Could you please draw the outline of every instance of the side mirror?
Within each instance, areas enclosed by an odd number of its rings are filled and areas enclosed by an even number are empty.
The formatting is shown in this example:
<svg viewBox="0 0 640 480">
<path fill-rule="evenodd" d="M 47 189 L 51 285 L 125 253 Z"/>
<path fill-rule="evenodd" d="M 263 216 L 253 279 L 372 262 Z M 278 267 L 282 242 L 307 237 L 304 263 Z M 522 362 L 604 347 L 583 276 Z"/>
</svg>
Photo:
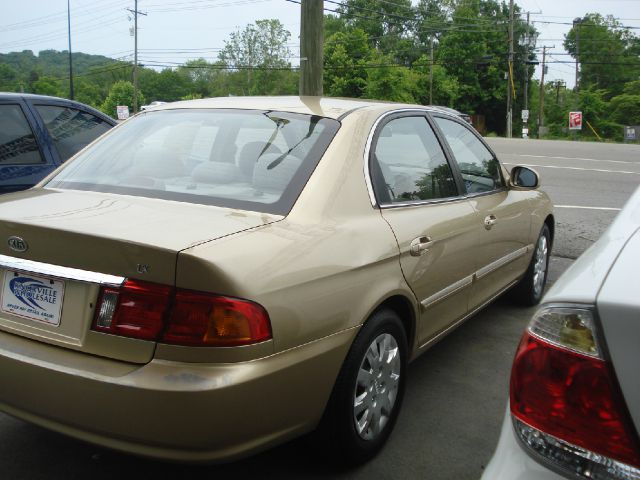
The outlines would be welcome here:
<svg viewBox="0 0 640 480">
<path fill-rule="evenodd" d="M 511 184 L 515 187 L 525 188 L 529 188 L 533 189 L 539 187 L 539 177 L 537 173 L 533 170 L 529 168 L 522 166 L 515 166 L 511 171 L 510 178 Z"/>
</svg>

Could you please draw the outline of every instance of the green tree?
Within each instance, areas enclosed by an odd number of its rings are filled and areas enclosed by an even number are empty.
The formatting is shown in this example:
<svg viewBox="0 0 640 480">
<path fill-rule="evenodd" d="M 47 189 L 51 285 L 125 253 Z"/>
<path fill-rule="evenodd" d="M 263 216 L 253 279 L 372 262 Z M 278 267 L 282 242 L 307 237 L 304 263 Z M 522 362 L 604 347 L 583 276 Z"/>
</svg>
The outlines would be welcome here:
<svg viewBox="0 0 640 480">
<path fill-rule="evenodd" d="M 449 26 L 440 39 L 436 53 L 437 62 L 445 67 L 448 74 L 456 78 L 459 86 L 459 98 L 455 107 L 461 111 L 485 115 L 487 130 L 503 132 L 506 126 L 506 106 L 507 84 L 503 78 L 508 71 L 508 49 L 507 34 L 509 15 L 509 9 L 506 3 L 493 0 L 484 0 L 480 2 L 460 1 L 455 2 Z M 514 86 L 517 93 L 514 97 L 513 112 L 519 112 L 522 107 L 522 86 L 525 75 L 531 76 L 533 71 L 523 63 L 533 55 L 533 45 L 520 41 L 525 35 L 534 33 L 533 27 L 528 27 L 522 20 L 518 20 L 514 28 L 515 50 L 513 66 Z M 514 113 L 514 121 L 520 116 Z M 520 11 L 516 5 L 516 14 Z"/>
<path fill-rule="evenodd" d="M 358 27 L 345 32 L 338 32 L 325 41 L 324 56 L 324 90 L 327 95 L 358 98 L 363 96 L 367 83 L 367 62 L 372 58 L 373 52 L 369 45 L 367 34 Z"/>
<path fill-rule="evenodd" d="M 458 103 L 460 96 L 460 86 L 458 80 L 447 72 L 446 68 L 437 64 L 433 66 L 433 84 L 431 87 L 430 76 L 431 67 L 430 64 L 430 58 L 423 54 L 414 64 L 414 70 L 418 73 L 417 86 L 417 92 L 416 102 L 425 105 L 431 103 L 435 105 L 441 105 L 454 108 Z M 432 93 L 432 102 L 430 102 L 430 90 Z"/>
<path fill-rule="evenodd" d="M 63 94 L 59 81 L 55 78 L 43 76 L 38 78 L 39 79 L 32 83 L 32 89 L 33 93 L 44 95 L 55 96 L 63 96 Z"/>
<path fill-rule="evenodd" d="M 386 100 L 409 103 L 416 103 L 416 97 L 418 94 L 418 74 L 407 67 L 394 65 L 391 58 L 382 55 L 378 55 L 369 62 L 367 81 L 365 92 L 366 98 Z"/>
<path fill-rule="evenodd" d="M 19 89 L 19 85 L 18 74 L 16 70 L 9 65 L 0 63 L 0 91 L 15 91 Z"/>
<path fill-rule="evenodd" d="M 610 118 L 612 121 L 622 125 L 640 125 L 640 93 L 633 95 L 625 93 L 611 99 L 609 106 Z"/>
<path fill-rule="evenodd" d="M 343 32 L 347 30 L 347 26 L 345 21 L 342 17 L 335 15 L 331 15 L 329 14 L 324 16 L 324 22 L 323 26 L 324 30 L 324 37 L 325 41 L 335 34 L 339 32 Z"/>
<path fill-rule="evenodd" d="M 410 0 L 394 0 L 393 2 L 385 0 L 346 0 L 336 9 L 348 27 L 361 29 L 368 35 L 371 46 L 390 57 L 392 61 L 408 65 L 419 56 L 416 51 L 413 33 L 418 18 Z"/>
<path fill-rule="evenodd" d="M 581 88 L 591 88 L 604 89 L 606 98 L 610 98 L 622 93 L 625 83 L 637 79 L 640 74 L 640 40 L 627 28 L 623 26 L 612 16 L 603 17 L 599 14 L 590 13 L 581 18 L 567 34 L 564 43 L 565 49 L 580 62 L 579 84 Z"/>
<path fill-rule="evenodd" d="M 81 77 L 74 79 L 75 99 L 80 102 L 91 106 L 98 109 L 104 101 L 106 96 L 98 83 L 87 79 L 86 77 Z"/>
<path fill-rule="evenodd" d="M 179 100 L 186 95 L 190 93 L 191 84 L 189 78 L 175 70 L 168 68 L 158 72 L 146 68 L 139 76 L 139 85 L 141 90 L 149 101 L 174 101 Z"/>
<path fill-rule="evenodd" d="M 99 109 L 106 114 L 115 117 L 117 111 L 116 106 L 129 106 L 130 112 L 132 108 L 134 88 L 132 83 L 127 81 L 119 81 L 114 83 L 109 92 L 109 94 Z M 145 98 L 140 91 L 138 94 L 138 104 L 141 105 L 145 103 Z"/>
<path fill-rule="evenodd" d="M 282 77 L 276 73 L 281 69 L 291 69 L 289 60 L 291 54 L 287 44 L 290 37 L 290 32 L 286 30 L 280 21 L 276 19 L 265 19 L 246 26 L 243 30 L 239 30 L 230 34 L 229 39 L 224 41 L 225 46 L 219 54 L 219 60 L 226 65 L 228 69 L 241 72 L 238 79 L 242 81 L 239 86 L 242 94 L 253 94 L 274 88 L 273 83 L 278 81 Z M 257 84 L 254 73 L 255 69 L 262 69 L 264 74 L 260 76 L 261 84 Z"/>
<path fill-rule="evenodd" d="M 176 70 L 187 80 L 190 95 L 195 95 L 199 98 L 209 97 L 214 95 L 216 85 L 220 83 L 220 77 L 226 73 L 221 69 L 225 66 L 220 62 L 213 64 L 208 62 L 202 58 L 190 60 Z"/>
</svg>

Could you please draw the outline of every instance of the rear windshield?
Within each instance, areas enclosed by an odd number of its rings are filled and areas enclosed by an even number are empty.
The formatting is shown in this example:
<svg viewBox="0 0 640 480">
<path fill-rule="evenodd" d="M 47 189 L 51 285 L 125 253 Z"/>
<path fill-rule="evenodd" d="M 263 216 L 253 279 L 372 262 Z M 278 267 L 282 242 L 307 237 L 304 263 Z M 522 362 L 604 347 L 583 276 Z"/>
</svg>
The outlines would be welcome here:
<svg viewBox="0 0 640 480">
<path fill-rule="evenodd" d="M 148 112 L 125 123 L 79 155 L 48 182 L 46 186 L 54 188 L 107 192 L 204 204 L 285 215 L 290 210 L 340 125 L 336 120 L 316 116 L 273 111 L 193 109 Z"/>
</svg>

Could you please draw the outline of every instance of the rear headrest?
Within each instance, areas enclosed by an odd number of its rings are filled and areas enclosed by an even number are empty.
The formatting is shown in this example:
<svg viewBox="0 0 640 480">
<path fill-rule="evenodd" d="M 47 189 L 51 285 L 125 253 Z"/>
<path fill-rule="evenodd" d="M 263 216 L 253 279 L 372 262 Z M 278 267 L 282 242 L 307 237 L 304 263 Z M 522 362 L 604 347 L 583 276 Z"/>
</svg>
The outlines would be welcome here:
<svg viewBox="0 0 640 480">
<path fill-rule="evenodd" d="M 132 175 L 145 176 L 160 178 L 167 178 L 178 177 L 186 175 L 185 167 L 179 154 L 163 147 L 155 146 L 146 146 L 134 153 L 134 164 L 132 168 Z"/>
<path fill-rule="evenodd" d="M 195 181 L 207 183 L 223 184 L 232 183 L 239 180 L 240 175 L 238 169 L 234 164 L 218 162 L 203 162 L 194 168 L 191 174 L 192 177 Z"/>
<path fill-rule="evenodd" d="M 272 193 L 282 193 L 288 185 L 302 163 L 302 159 L 290 154 L 272 154 L 263 154 L 258 160 L 254 169 L 253 176 L 253 185 L 256 190 Z"/>
<path fill-rule="evenodd" d="M 249 142 L 243 146 L 239 153 L 237 162 L 240 170 L 247 180 L 251 181 L 253 175 L 253 171 L 258 158 L 268 144 L 265 142 L 256 141 L 254 142 Z M 267 148 L 263 154 L 274 153 L 281 153 L 279 148 L 272 144 Z"/>
</svg>

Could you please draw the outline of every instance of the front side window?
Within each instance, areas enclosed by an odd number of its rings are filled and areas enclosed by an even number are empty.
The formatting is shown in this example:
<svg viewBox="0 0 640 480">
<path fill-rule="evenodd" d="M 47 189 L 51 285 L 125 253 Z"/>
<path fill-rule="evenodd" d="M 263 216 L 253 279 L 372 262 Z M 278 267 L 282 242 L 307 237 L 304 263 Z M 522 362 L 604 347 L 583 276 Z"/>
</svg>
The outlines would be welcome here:
<svg viewBox="0 0 640 480">
<path fill-rule="evenodd" d="M 279 214 L 288 213 L 339 127 L 338 121 L 322 117 L 284 112 L 267 111 L 206 109 L 177 109 L 148 112 L 125 123 L 82 153 L 48 182 L 47 187 L 108 192 L 174 200 Z"/>
<path fill-rule="evenodd" d="M 416 116 L 414 117 L 400 117 L 387 122 L 381 129 L 376 140 L 370 164 L 372 181 L 376 195 L 380 203 L 402 203 L 451 197 L 458 195 L 452 172 L 441 147 L 434 133 L 424 117 Z"/>
<path fill-rule="evenodd" d="M 481 193 L 501 189 L 504 185 L 500 171 L 500 165 L 493 155 L 468 127 L 452 120 L 436 117 L 436 121 L 452 151 L 461 172 L 467 193 Z"/>
<path fill-rule="evenodd" d="M 111 128 L 111 125 L 99 118 L 87 112 L 67 107 L 48 105 L 35 105 L 36 109 L 42 118 L 58 152 L 61 162 L 65 161 L 105 132 Z"/>
<path fill-rule="evenodd" d="M 13 104 L 0 105 L 0 165 L 15 165 L 42 164 L 44 161 L 39 150 L 36 139 L 20 106 Z"/>
</svg>

